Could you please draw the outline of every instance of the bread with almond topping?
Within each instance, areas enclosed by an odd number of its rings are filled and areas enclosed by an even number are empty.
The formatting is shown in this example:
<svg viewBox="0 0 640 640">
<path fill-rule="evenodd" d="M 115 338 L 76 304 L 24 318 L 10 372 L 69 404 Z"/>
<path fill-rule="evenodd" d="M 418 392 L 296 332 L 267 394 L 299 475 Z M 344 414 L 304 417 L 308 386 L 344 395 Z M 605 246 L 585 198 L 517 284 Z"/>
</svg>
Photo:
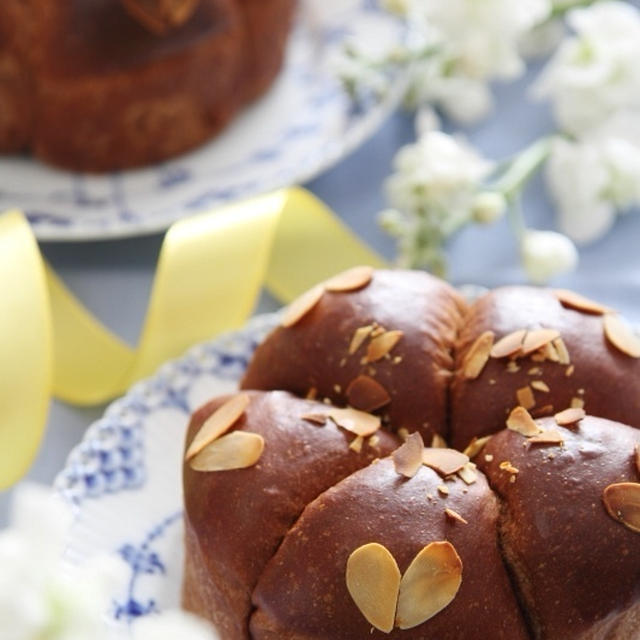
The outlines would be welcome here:
<svg viewBox="0 0 640 640">
<path fill-rule="evenodd" d="M 186 548 L 183 605 L 217 624 L 223 640 L 359 640 L 363 638 L 446 640 L 524 639 L 543 640 L 640 640 L 640 432 L 632 403 L 606 402 L 605 392 L 632 394 L 638 383 L 639 341 L 611 310 L 570 292 L 517 287 L 495 290 L 468 307 L 453 289 L 423 273 L 378 271 L 359 267 L 322 282 L 293 303 L 282 315 L 280 324 L 257 349 L 238 395 L 215 400 L 194 414 L 186 439 L 184 470 Z M 631 425 L 588 415 L 576 399 L 604 414 L 626 415 Z M 542 396 L 550 398 L 546 418 L 535 415 Z"/>
<path fill-rule="evenodd" d="M 0 4 L 0 152 L 30 151 L 38 158 L 55 165 L 79 171 L 107 171 L 154 163 L 191 149 L 218 133 L 243 106 L 267 90 L 280 68 L 296 2 L 292 0 L 70 0 L 66 2 L 3 0 Z"/>
</svg>

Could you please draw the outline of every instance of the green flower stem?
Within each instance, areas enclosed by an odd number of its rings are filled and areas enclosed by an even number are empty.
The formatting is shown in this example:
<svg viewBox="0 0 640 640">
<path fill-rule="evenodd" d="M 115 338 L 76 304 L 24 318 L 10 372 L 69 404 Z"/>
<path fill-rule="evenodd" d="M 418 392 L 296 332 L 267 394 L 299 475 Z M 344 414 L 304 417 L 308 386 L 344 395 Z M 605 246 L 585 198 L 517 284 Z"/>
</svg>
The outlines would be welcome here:
<svg viewBox="0 0 640 640">
<path fill-rule="evenodd" d="M 526 184 L 540 168 L 547 159 L 550 153 L 553 136 L 541 138 L 519 153 L 506 167 L 499 177 L 489 184 L 490 189 L 501 193 L 511 205 L 519 195 Z"/>
</svg>

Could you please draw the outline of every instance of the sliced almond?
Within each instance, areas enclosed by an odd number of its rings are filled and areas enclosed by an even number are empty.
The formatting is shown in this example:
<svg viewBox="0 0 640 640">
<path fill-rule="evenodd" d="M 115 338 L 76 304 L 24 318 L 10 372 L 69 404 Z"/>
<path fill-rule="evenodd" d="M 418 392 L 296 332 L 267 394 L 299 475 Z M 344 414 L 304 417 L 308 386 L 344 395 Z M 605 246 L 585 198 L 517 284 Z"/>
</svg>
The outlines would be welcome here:
<svg viewBox="0 0 640 640">
<path fill-rule="evenodd" d="M 604 317 L 604 328 L 605 334 L 610 343 L 623 353 L 634 358 L 640 358 L 640 338 L 634 334 L 618 315 L 608 313 Z"/>
<path fill-rule="evenodd" d="M 439 484 L 437 488 L 438 492 L 444 496 L 448 496 L 449 494 L 449 490 L 447 486 L 443 484 Z"/>
<path fill-rule="evenodd" d="M 578 397 L 573 397 L 570 402 L 570 407 L 573 408 L 583 408 L 585 404 L 584 400 L 582 398 Z"/>
<path fill-rule="evenodd" d="M 601 304 L 572 291 L 564 289 L 558 289 L 554 291 L 556 297 L 563 306 L 579 311 L 590 314 L 601 315 L 611 312 L 611 309 Z"/>
<path fill-rule="evenodd" d="M 217 409 L 203 424 L 193 439 L 186 453 L 185 457 L 186 461 L 193 457 L 208 445 L 230 429 L 233 425 L 243 414 L 250 402 L 250 397 L 245 392 L 232 397 Z"/>
<path fill-rule="evenodd" d="M 418 553 L 405 572 L 400 584 L 396 617 L 396 624 L 401 630 L 415 627 L 436 615 L 453 601 L 459 589 L 462 579 L 462 562 L 454 547 L 448 542 L 431 542 Z"/>
<path fill-rule="evenodd" d="M 565 343 L 562 338 L 556 338 L 552 343 L 558 355 L 558 363 L 565 365 L 570 365 L 570 355 Z"/>
<path fill-rule="evenodd" d="M 391 352 L 391 351 L 403 336 L 403 332 L 398 330 L 393 330 L 391 331 L 386 331 L 372 339 L 369 344 L 367 349 L 366 358 L 366 362 L 376 362 Z"/>
<path fill-rule="evenodd" d="M 477 481 L 477 474 L 475 470 L 475 466 L 473 463 L 469 462 L 462 467 L 456 474 L 462 479 L 465 484 L 470 485 Z"/>
<path fill-rule="evenodd" d="M 471 460 L 476 457 L 489 440 L 490 440 L 491 436 L 490 435 L 479 438 L 475 437 L 472 439 L 464 450 L 463 453 L 468 456 Z"/>
<path fill-rule="evenodd" d="M 318 413 L 312 414 L 306 414 L 301 416 L 301 419 L 314 424 L 321 425 L 325 425 L 328 418 L 326 414 Z"/>
<path fill-rule="evenodd" d="M 526 387 L 520 388 L 516 391 L 516 395 L 518 403 L 520 406 L 526 409 L 530 409 L 534 407 L 536 403 L 534 395 L 530 387 L 527 385 Z"/>
<path fill-rule="evenodd" d="M 333 292 L 343 292 L 354 291 L 362 288 L 369 284 L 373 277 L 374 269 L 369 266 L 356 266 L 340 273 L 334 276 L 325 282 L 325 290 Z"/>
<path fill-rule="evenodd" d="M 386 633 L 392 632 L 401 580 L 401 575 L 396 562 L 392 555 L 384 546 L 377 543 L 370 543 L 360 547 L 351 553 L 348 559 L 346 569 L 346 586 L 351 597 L 362 614 L 372 626 Z"/>
<path fill-rule="evenodd" d="M 603 492 L 603 501 L 606 509 L 610 516 L 621 523 L 632 531 L 640 533 L 640 484 L 627 482 L 608 485 Z"/>
<path fill-rule="evenodd" d="M 476 339 L 464 358 L 463 365 L 463 373 L 465 378 L 470 379 L 474 379 L 478 377 L 484 368 L 489 358 L 494 342 L 494 333 L 491 331 L 485 331 Z"/>
<path fill-rule="evenodd" d="M 291 327 L 298 323 L 305 315 L 313 309 L 323 296 L 324 292 L 324 285 L 316 285 L 292 302 L 286 309 L 281 320 L 282 327 Z"/>
<path fill-rule="evenodd" d="M 448 446 L 446 440 L 440 435 L 436 433 L 434 433 L 432 437 L 431 445 L 429 445 L 433 448 L 447 448 Z"/>
<path fill-rule="evenodd" d="M 576 423 L 585 418 L 586 414 L 584 409 L 576 407 L 577 408 L 569 408 L 559 412 L 554 415 L 554 418 L 557 424 L 561 426 L 564 426 Z"/>
<path fill-rule="evenodd" d="M 510 461 L 506 460 L 499 463 L 499 468 L 513 475 L 517 475 L 519 473 L 519 469 L 512 465 Z"/>
<path fill-rule="evenodd" d="M 468 521 L 462 517 L 462 516 L 452 509 L 448 508 L 445 508 L 445 512 L 446 516 L 452 520 L 460 522 L 463 524 L 468 524 Z"/>
<path fill-rule="evenodd" d="M 538 434 L 533 436 L 528 439 L 528 442 L 535 444 L 563 444 L 564 440 L 563 436 L 557 430 L 553 429 L 543 430 Z"/>
<path fill-rule="evenodd" d="M 530 383 L 530 384 L 533 389 L 546 393 L 550 392 L 550 388 L 549 387 L 544 381 L 540 380 L 535 380 Z"/>
<path fill-rule="evenodd" d="M 443 449 L 439 448 L 435 449 L 429 448 L 425 448 L 422 453 L 422 463 L 431 468 L 443 476 L 448 476 L 457 472 L 465 466 L 469 461 L 468 456 L 454 449 Z"/>
<path fill-rule="evenodd" d="M 392 400 L 387 390 L 381 384 L 371 377 L 364 375 L 360 375 L 352 381 L 347 388 L 346 393 L 349 404 L 355 408 L 368 412 L 373 411 L 386 405 Z"/>
<path fill-rule="evenodd" d="M 535 330 L 528 331 L 522 342 L 521 350 L 521 354 L 525 356 L 534 352 L 561 336 L 558 331 L 553 329 L 537 329 Z"/>
<path fill-rule="evenodd" d="M 521 434 L 528 437 L 536 435 L 541 431 L 539 427 L 525 408 L 521 407 L 517 407 L 512 410 L 506 422 L 508 428 Z"/>
<path fill-rule="evenodd" d="M 572 376 L 575 370 L 575 366 L 572 364 L 571 364 L 566 368 L 565 372 L 565 376 L 568 377 Z"/>
<path fill-rule="evenodd" d="M 364 342 L 374 329 L 374 325 L 368 325 L 360 327 L 355 331 L 353 335 L 349 346 L 348 353 L 351 355 L 355 354 L 356 352 Z"/>
<path fill-rule="evenodd" d="M 401 446 L 392 453 L 394 466 L 397 473 L 406 477 L 410 478 L 414 476 L 422 465 L 422 454 L 424 447 L 424 443 L 422 437 L 418 432 L 413 432 Z"/>
<path fill-rule="evenodd" d="M 241 431 L 234 431 L 215 440 L 208 445 L 189 461 L 191 468 L 197 471 L 220 471 L 246 468 L 255 465 L 260 458 L 265 446 L 264 439 L 259 434 Z"/>
<path fill-rule="evenodd" d="M 354 451 L 357 453 L 361 453 L 364 441 L 364 440 L 363 436 L 358 435 L 349 445 L 349 449 Z"/>
<path fill-rule="evenodd" d="M 501 358 L 511 356 L 519 352 L 527 331 L 523 329 L 522 330 L 518 330 L 506 335 L 493 345 L 490 354 L 492 358 Z"/>
<path fill-rule="evenodd" d="M 326 413 L 339 427 L 351 432 L 365 437 L 373 434 L 380 428 L 381 422 L 379 417 L 365 412 L 350 408 L 341 409 L 333 408 Z"/>
</svg>

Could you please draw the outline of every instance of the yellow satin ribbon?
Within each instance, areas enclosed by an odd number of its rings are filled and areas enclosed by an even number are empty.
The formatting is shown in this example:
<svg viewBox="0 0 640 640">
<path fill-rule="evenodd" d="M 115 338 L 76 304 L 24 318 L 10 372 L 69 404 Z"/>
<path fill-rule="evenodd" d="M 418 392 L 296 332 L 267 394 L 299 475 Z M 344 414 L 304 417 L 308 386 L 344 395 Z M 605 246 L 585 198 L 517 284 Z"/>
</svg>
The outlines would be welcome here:
<svg viewBox="0 0 640 640">
<path fill-rule="evenodd" d="M 67 402 L 80 405 L 101 403 L 126 391 L 134 382 L 152 373 L 161 363 L 182 353 L 191 345 L 243 325 L 251 313 L 262 285 L 286 303 L 315 283 L 358 263 L 383 267 L 384 261 L 354 236 L 323 203 L 302 188 L 289 188 L 175 223 L 167 232 L 160 254 L 146 317 L 138 346 L 134 350 L 109 331 L 80 304 L 42 260 L 36 242 L 24 216 L 15 210 L 0 216 L 0 489 L 11 485 L 26 472 L 40 444 L 51 394 Z"/>
</svg>

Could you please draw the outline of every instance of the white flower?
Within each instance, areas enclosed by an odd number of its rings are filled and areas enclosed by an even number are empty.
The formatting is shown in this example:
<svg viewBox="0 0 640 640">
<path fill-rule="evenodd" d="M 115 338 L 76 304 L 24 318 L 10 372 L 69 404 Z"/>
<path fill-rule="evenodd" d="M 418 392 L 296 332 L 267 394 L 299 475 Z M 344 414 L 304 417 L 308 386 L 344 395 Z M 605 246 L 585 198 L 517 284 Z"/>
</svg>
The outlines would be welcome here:
<svg viewBox="0 0 640 640">
<path fill-rule="evenodd" d="M 100 562 L 99 568 L 75 567 L 62 560 L 64 538 L 70 523 L 69 508 L 47 490 L 31 485 L 25 485 L 15 490 L 11 517 L 12 527 L 0 532 L 0 625 L 3 640 L 101 640 L 107 636 L 102 618 L 108 609 L 113 565 Z"/>
<path fill-rule="evenodd" d="M 150 615 L 140 619 L 133 625 L 133 640 L 215 640 L 219 638 L 210 625 L 204 621 L 190 614 L 177 610 L 171 610 L 159 615 Z"/>
<path fill-rule="evenodd" d="M 557 207 L 560 229 L 575 241 L 582 244 L 592 242 L 606 233 L 614 223 L 617 211 L 623 211 L 634 205 L 640 204 L 640 146 L 627 138 L 609 131 L 610 127 L 606 126 L 584 141 L 573 142 L 562 139 L 554 140 L 546 172 L 547 183 Z"/>
<path fill-rule="evenodd" d="M 456 119 L 468 122 L 478 119 L 486 114 L 492 103 L 488 82 L 497 79 L 511 79 L 523 73 L 524 64 L 519 51 L 519 42 L 527 31 L 550 15 L 551 5 L 550 0 L 482 0 L 446 0 L 407 0 L 397 6 L 405 5 L 409 23 L 413 28 L 415 49 L 435 47 L 437 52 L 415 66 L 415 82 L 410 95 L 414 103 L 435 102 Z"/>
<path fill-rule="evenodd" d="M 392 207 L 401 211 L 429 216 L 441 222 L 445 231 L 459 220 L 469 218 L 473 198 L 480 184 L 492 169 L 492 164 L 481 156 L 463 141 L 439 131 L 429 131 L 415 143 L 401 148 L 394 159 L 394 173 L 387 179 L 385 186 L 388 198 Z"/>
<path fill-rule="evenodd" d="M 551 231 L 527 230 L 523 236 L 520 247 L 524 269 L 532 283 L 543 284 L 558 275 L 574 269 L 578 261 L 577 250 L 571 241 L 564 235 Z"/>
<path fill-rule="evenodd" d="M 493 191 L 485 191 L 477 194 L 473 200 L 472 209 L 472 215 L 474 220 L 482 224 L 490 224 L 501 218 L 507 210 L 507 202 L 505 196 L 501 193 Z"/>
<path fill-rule="evenodd" d="M 563 130 L 579 137 L 599 126 L 608 118 L 621 109 L 640 109 L 640 12 L 629 3 L 616 1 L 598 3 L 588 8 L 572 10 L 568 15 L 568 23 L 575 30 L 576 36 L 566 39 L 543 72 L 533 89 L 537 96 L 550 98 L 556 119 Z"/>
</svg>

